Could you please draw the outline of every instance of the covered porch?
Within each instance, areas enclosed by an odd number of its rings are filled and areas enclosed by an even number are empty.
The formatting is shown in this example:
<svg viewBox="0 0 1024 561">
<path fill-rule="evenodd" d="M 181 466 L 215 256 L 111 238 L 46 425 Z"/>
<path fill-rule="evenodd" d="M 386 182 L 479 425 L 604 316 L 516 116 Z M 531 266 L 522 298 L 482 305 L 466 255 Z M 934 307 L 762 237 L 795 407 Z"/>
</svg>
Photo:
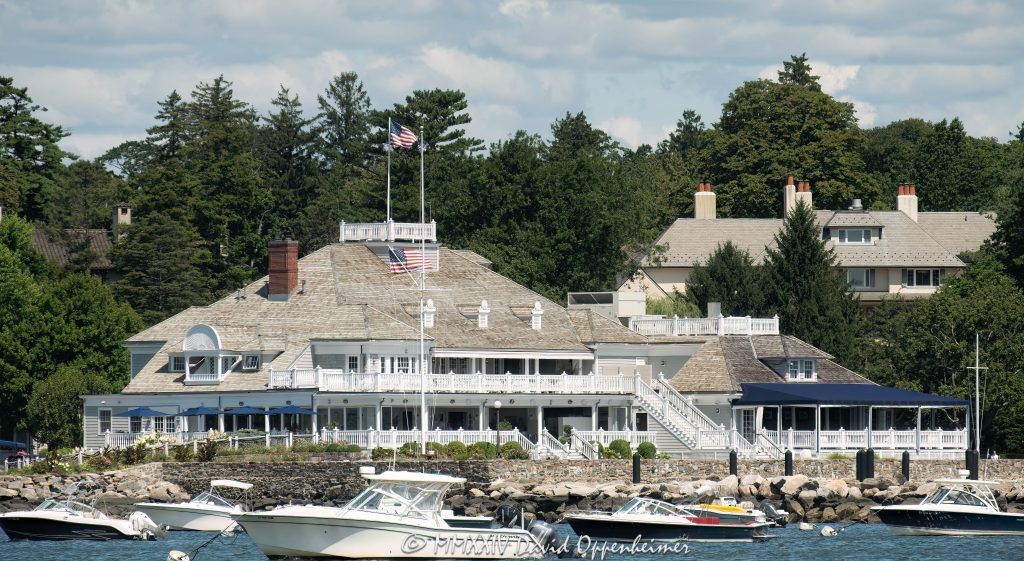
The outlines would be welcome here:
<svg viewBox="0 0 1024 561">
<path fill-rule="evenodd" d="M 773 384 L 742 384 L 743 396 L 733 402 L 734 421 L 740 434 L 763 447 L 806 452 L 821 457 L 830 453 L 853 453 L 857 450 L 871 448 L 881 453 L 896 454 L 909 451 L 919 457 L 940 457 L 956 455 L 969 447 L 969 403 L 964 400 L 868 384 L 810 384 L 777 383 Z"/>
</svg>

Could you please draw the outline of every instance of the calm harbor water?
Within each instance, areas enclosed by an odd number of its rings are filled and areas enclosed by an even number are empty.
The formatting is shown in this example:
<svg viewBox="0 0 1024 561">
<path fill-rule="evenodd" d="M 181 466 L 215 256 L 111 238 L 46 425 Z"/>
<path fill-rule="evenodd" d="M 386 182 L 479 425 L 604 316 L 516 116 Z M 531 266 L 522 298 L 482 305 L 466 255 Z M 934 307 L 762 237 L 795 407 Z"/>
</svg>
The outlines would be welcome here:
<svg viewBox="0 0 1024 561">
<path fill-rule="evenodd" d="M 607 559 L 634 559 L 638 561 L 665 561 L 683 559 L 727 561 L 865 561 L 894 560 L 923 561 L 955 559 L 959 561 L 978 560 L 995 561 L 1024 559 L 1024 537 L 978 537 L 966 538 L 944 537 L 893 537 L 883 525 L 854 525 L 833 538 L 820 537 L 816 532 L 800 531 L 795 527 L 773 530 L 777 538 L 766 543 L 726 544 L 689 544 L 689 552 L 681 554 L 634 556 L 608 554 Z M 209 539 L 212 533 L 172 532 L 166 538 L 153 542 L 116 541 L 112 542 L 12 542 L 0 537 L 0 561 L 164 561 L 169 551 L 173 549 L 188 551 Z M 200 561 L 266 561 L 265 557 L 245 534 L 230 538 L 221 538 L 193 558 Z M 566 525 L 558 525 L 559 533 L 564 536 L 572 532 Z"/>
</svg>

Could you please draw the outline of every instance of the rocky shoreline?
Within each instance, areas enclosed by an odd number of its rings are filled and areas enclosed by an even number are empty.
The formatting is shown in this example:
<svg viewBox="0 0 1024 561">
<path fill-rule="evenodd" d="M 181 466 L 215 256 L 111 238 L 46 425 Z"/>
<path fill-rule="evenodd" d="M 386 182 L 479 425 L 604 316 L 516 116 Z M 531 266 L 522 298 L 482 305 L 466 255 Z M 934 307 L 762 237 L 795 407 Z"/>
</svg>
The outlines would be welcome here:
<svg viewBox="0 0 1024 561">
<path fill-rule="evenodd" d="M 860 482 L 850 479 L 798 475 L 783 477 L 757 472 L 725 477 L 713 474 L 725 465 L 674 460 L 646 463 L 641 484 L 628 483 L 628 461 L 602 465 L 577 462 L 402 462 L 395 469 L 446 473 L 467 477 L 466 487 L 454 491 L 447 501 L 456 512 L 472 515 L 490 515 L 500 504 L 511 503 L 523 508 L 527 515 L 553 522 L 572 510 L 614 510 L 635 496 L 651 497 L 676 503 L 704 502 L 718 496 L 731 496 L 757 504 L 766 499 L 790 513 L 790 520 L 814 522 L 874 521 L 870 506 L 918 501 L 936 487 L 930 477 L 909 483 L 899 475 L 878 477 Z M 146 464 L 128 469 L 97 474 L 0 476 L 0 512 L 31 509 L 47 498 L 74 496 L 92 502 L 116 517 L 129 513 L 136 502 L 181 502 L 206 489 L 211 479 L 231 478 L 255 483 L 252 507 L 258 510 L 289 503 L 341 505 L 366 486 L 357 473 L 360 465 L 375 464 L 379 472 L 390 467 L 385 463 L 342 461 L 262 463 L 240 462 Z M 995 492 L 1001 508 L 1024 513 L 1024 483 L 1011 480 Z"/>
</svg>

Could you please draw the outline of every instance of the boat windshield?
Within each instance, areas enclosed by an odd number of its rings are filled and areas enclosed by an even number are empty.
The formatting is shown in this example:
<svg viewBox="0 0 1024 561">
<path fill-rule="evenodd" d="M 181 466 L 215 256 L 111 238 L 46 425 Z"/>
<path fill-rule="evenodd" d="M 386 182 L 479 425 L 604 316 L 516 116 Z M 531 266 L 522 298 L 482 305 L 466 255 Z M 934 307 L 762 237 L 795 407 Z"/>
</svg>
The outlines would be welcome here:
<svg viewBox="0 0 1024 561">
<path fill-rule="evenodd" d="M 63 511 L 84 516 L 97 517 L 100 513 L 96 509 L 86 504 L 80 502 L 69 500 L 61 500 L 47 499 L 33 510 L 58 511 Z"/>
<path fill-rule="evenodd" d="M 961 487 L 941 487 L 932 493 L 922 501 L 922 504 L 946 504 L 987 507 L 990 508 L 995 508 L 995 501 L 987 487 L 971 488 L 965 486 Z"/>
<path fill-rule="evenodd" d="M 345 508 L 349 509 L 378 512 L 403 516 L 414 516 L 424 518 L 440 511 L 445 493 L 450 486 L 450 483 L 410 483 L 394 481 L 381 481 L 373 484 L 349 502 Z"/>
<path fill-rule="evenodd" d="M 660 501 L 638 497 L 631 500 L 624 505 L 618 512 L 622 514 L 647 515 L 678 516 L 690 516 L 691 514 L 684 509 L 674 505 Z"/>
<path fill-rule="evenodd" d="M 235 507 L 232 503 L 223 497 L 213 492 L 206 491 L 201 493 L 191 500 L 190 502 L 196 504 L 203 504 L 224 507 L 231 508 Z"/>
</svg>

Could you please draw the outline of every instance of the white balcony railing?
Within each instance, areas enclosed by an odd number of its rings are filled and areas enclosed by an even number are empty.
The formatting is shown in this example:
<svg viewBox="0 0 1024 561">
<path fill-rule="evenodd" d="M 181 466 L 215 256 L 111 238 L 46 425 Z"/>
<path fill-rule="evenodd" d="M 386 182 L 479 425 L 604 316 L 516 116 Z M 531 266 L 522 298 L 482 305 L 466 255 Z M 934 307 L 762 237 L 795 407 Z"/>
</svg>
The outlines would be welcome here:
<svg viewBox="0 0 1024 561">
<path fill-rule="evenodd" d="M 433 220 L 429 223 L 400 223 L 392 221 L 387 221 L 379 223 L 347 223 L 343 221 L 340 224 L 340 242 L 365 241 L 419 241 L 436 242 L 436 224 Z"/>
<path fill-rule="evenodd" d="M 779 320 L 777 316 L 771 318 L 733 317 L 703 318 L 666 318 L 662 316 L 634 316 L 629 319 L 629 328 L 638 333 L 648 336 L 709 336 L 740 335 L 779 335 Z"/>
<path fill-rule="evenodd" d="M 600 429 L 595 431 L 573 431 L 574 433 L 588 442 L 600 444 L 605 447 L 615 440 L 624 440 L 628 442 L 631 448 L 635 448 L 642 442 L 655 442 L 655 433 L 652 431 L 608 431 Z"/>
<path fill-rule="evenodd" d="M 608 375 L 571 375 L 566 373 L 553 375 L 491 374 L 426 374 L 427 391 L 447 393 L 493 393 L 612 394 L 625 395 L 632 392 L 634 382 L 632 376 Z M 407 392 L 420 391 L 421 374 L 388 374 L 347 372 L 340 370 L 314 368 L 312 369 L 270 370 L 268 376 L 269 388 L 317 388 L 322 391 L 343 392 Z"/>
<path fill-rule="evenodd" d="M 871 448 L 878 450 L 913 450 L 918 449 L 941 450 L 966 450 L 968 445 L 967 429 L 955 430 L 912 430 L 874 430 L 869 433 L 867 430 L 842 430 L 820 431 L 817 438 L 814 430 L 782 430 L 781 434 L 777 431 L 764 431 L 765 436 L 782 449 L 849 450 Z"/>
</svg>

